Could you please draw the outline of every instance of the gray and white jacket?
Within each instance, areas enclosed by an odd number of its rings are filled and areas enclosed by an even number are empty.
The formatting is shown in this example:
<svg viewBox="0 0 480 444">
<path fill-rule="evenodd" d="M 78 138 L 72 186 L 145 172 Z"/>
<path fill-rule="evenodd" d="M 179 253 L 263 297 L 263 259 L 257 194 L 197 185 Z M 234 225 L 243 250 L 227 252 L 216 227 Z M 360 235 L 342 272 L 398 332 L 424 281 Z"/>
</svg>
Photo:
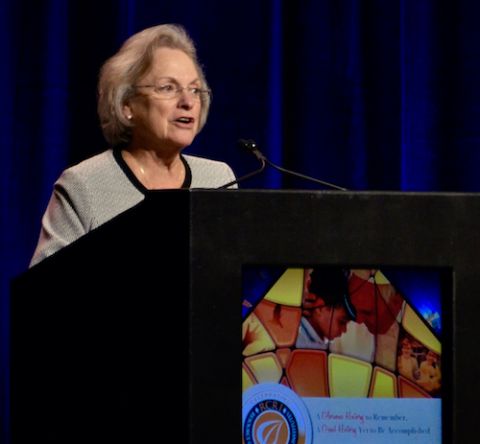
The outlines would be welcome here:
<svg viewBox="0 0 480 444">
<path fill-rule="evenodd" d="M 52 195 L 42 219 L 40 234 L 38 243 L 30 263 L 31 267 L 92 230 L 144 200 L 147 190 L 136 178 L 124 161 L 119 151 L 109 149 L 65 170 L 55 183 Z M 217 188 L 236 179 L 232 170 L 226 163 L 189 155 L 181 155 L 186 168 L 186 176 L 182 188 Z"/>
</svg>

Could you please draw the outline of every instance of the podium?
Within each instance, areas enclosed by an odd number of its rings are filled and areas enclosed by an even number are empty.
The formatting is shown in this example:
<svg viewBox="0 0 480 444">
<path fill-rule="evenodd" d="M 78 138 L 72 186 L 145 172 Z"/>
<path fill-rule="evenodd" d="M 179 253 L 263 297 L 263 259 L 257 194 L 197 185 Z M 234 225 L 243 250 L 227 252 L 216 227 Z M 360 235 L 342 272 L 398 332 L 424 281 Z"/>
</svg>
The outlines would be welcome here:
<svg viewBox="0 0 480 444">
<path fill-rule="evenodd" d="M 151 192 L 145 200 L 23 273 L 12 282 L 11 319 L 12 443 L 142 442 L 241 443 L 242 426 L 241 329 L 242 267 L 249 265 L 273 265 L 306 266 L 315 264 L 375 267 L 392 266 L 437 267 L 448 271 L 453 277 L 453 298 L 443 306 L 451 325 L 445 325 L 443 361 L 449 389 L 443 400 L 443 442 L 473 442 L 480 391 L 476 382 L 480 367 L 480 354 L 476 341 L 480 300 L 476 290 L 480 288 L 480 196 L 473 194 L 429 193 L 243 190 L 177 190 Z"/>
</svg>

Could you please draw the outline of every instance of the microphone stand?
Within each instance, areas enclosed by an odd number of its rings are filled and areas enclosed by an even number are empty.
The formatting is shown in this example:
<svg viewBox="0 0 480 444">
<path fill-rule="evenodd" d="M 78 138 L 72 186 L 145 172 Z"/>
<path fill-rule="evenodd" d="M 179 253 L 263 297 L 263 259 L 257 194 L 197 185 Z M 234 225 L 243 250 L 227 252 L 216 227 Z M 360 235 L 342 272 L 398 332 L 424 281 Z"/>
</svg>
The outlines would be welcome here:
<svg viewBox="0 0 480 444">
<path fill-rule="evenodd" d="M 262 158 L 263 159 L 259 159 L 261 163 L 261 164 L 260 168 L 245 175 L 228 183 L 223 185 L 216 189 L 223 189 L 228 188 L 233 185 L 238 183 L 251 177 L 262 172 L 265 169 L 266 165 L 266 159 Z"/>
<path fill-rule="evenodd" d="M 344 191 L 348 191 L 346 188 L 309 176 L 293 171 L 286 169 L 271 162 L 258 148 L 255 141 L 250 139 L 251 140 L 240 139 L 238 142 L 239 146 L 245 149 L 254 155 L 261 164 L 260 168 L 241 177 L 219 187 L 216 189 L 224 189 L 241 182 L 263 171 L 267 164 L 273 168 L 283 173 L 292 175 L 305 180 L 311 181 L 329 188 Z"/>
<path fill-rule="evenodd" d="M 310 181 L 335 189 L 343 191 L 347 191 L 347 188 L 342 187 L 322 180 L 305 175 L 297 172 L 286 169 L 275 164 L 270 161 L 264 157 L 264 160 L 268 165 L 281 172 L 288 174 Z"/>
</svg>

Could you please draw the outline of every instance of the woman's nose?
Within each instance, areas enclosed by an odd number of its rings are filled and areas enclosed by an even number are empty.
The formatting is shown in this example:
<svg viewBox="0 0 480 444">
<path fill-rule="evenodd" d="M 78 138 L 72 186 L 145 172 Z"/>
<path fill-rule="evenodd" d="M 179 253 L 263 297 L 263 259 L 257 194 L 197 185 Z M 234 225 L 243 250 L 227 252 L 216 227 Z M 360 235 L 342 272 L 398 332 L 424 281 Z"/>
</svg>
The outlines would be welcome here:
<svg viewBox="0 0 480 444">
<path fill-rule="evenodd" d="M 187 89 L 185 89 L 179 93 L 178 102 L 180 108 L 187 109 L 191 109 L 194 105 L 195 99 L 190 92 L 189 93 Z"/>
</svg>

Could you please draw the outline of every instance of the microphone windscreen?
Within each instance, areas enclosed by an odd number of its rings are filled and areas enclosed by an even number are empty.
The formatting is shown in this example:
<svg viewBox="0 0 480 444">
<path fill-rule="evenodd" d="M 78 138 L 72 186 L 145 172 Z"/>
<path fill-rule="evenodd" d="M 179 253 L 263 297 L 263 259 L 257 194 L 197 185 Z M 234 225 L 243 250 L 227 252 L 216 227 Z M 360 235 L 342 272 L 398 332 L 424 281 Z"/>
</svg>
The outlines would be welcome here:
<svg viewBox="0 0 480 444">
<path fill-rule="evenodd" d="M 239 138 L 238 143 L 241 148 L 245 149 L 256 156 L 258 160 L 264 160 L 264 156 L 258 149 L 255 141 L 251 139 L 240 139 Z"/>
</svg>

